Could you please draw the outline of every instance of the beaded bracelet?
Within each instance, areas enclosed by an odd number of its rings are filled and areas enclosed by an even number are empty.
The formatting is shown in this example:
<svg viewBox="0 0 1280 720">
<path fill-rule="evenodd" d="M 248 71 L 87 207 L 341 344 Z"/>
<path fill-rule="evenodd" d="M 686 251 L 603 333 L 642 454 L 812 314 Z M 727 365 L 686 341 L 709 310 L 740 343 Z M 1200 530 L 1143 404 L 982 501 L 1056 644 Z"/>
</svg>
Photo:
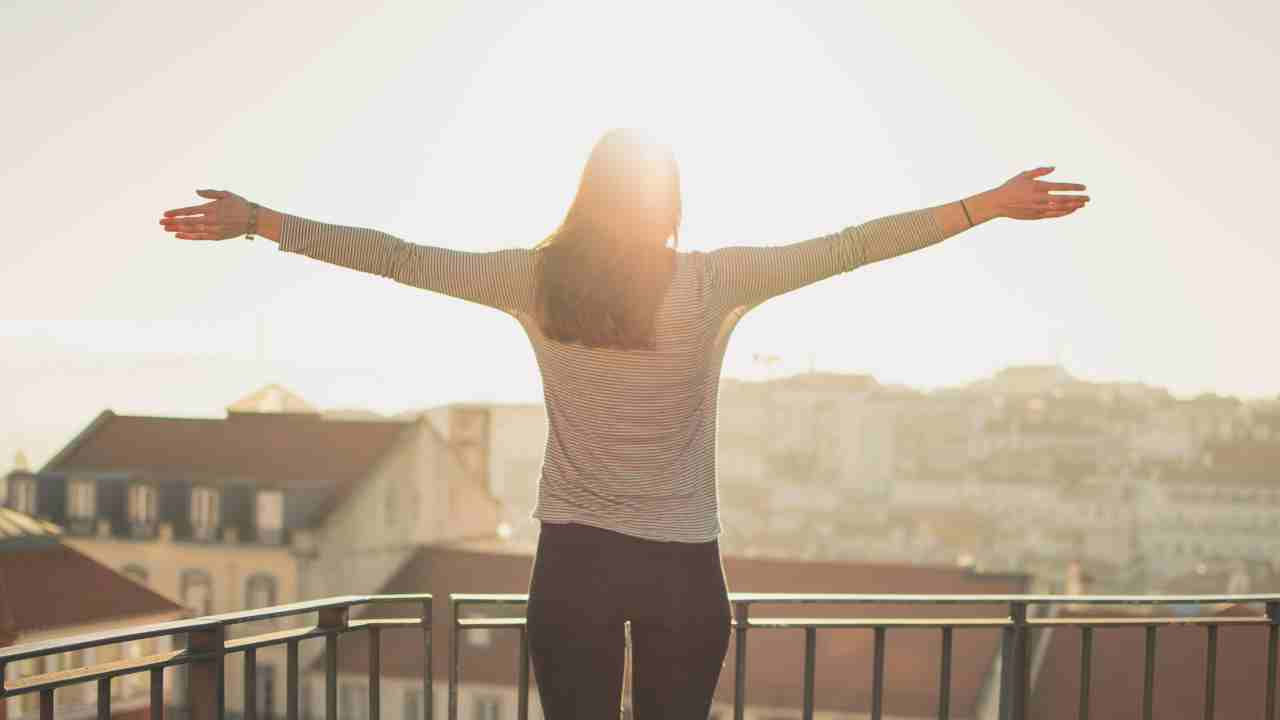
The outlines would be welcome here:
<svg viewBox="0 0 1280 720">
<path fill-rule="evenodd" d="M 249 205 L 250 210 L 248 224 L 248 228 L 246 232 L 246 237 L 251 242 L 256 231 L 256 211 L 258 207 L 257 203 L 250 202 Z"/>
</svg>

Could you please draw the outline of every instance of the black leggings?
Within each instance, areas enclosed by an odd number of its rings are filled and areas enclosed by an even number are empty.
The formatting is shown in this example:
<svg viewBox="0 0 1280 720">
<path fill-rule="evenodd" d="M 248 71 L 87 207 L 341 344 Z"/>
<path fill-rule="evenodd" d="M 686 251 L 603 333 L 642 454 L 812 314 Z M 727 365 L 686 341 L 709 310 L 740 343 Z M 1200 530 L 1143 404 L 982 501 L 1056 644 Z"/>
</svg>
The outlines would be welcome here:
<svg viewBox="0 0 1280 720">
<path fill-rule="evenodd" d="M 631 621 L 632 663 L 632 708 L 634 720 L 706 720 L 730 641 L 731 609 L 717 541 L 690 543 L 652 541 L 584 524 L 542 522 L 530 584 L 526 618 L 530 657 L 545 720 L 616 720 L 620 713 L 624 666 L 624 621 Z"/>
</svg>

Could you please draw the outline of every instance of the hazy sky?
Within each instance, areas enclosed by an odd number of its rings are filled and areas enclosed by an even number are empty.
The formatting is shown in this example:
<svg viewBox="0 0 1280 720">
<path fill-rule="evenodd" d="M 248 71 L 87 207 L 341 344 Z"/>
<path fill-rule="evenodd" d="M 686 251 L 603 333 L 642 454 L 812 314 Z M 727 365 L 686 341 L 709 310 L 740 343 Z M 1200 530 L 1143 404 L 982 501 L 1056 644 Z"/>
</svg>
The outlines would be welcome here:
<svg viewBox="0 0 1280 720">
<path fill-rule="evenodd" d="M 124 413 L 221 416 L 226 405 L 268 382 L 281 382 L 318 406 L 397 411 L 457 400 L 541 401 L 541 386 L 531 349 L 517 322 L 495 310 L 279 251 L 271 241 L 179 241 L 156 223 L 164 209 L 203 203 L 195 188 L 228 189 L 268 207 L 325 221 L 384 230 L 412 242 L 475 250 L 534 245 L 563 218 L 591 144 L 610 126 L 646 127 L 675 147 L 685 194 L 684 250 L 793 242 L 892 213 L 941 204 L 997 186 L 1023 169 L 1056 164 L 1045 180 L 1086 183 L 1092 203 L 1072 216 L 1035 222 L 1000 219 L 919 252 L 865 267 L 770 301 L 740 323 L 726 354 L 725 376 L 760 377 L 753 353 L 782 355 L 784 373 L 808 369 L 857 372 L 926 389 L 972 381 L 1010 364 L 1058 362 L 1085 379 L 1149 382 L 1184 396 L 1206 391 L 1251 396 L 1280 394 L 1280 345 L 1274 325 L 1280 259 L 1273 198 L 1280 106 L 1266 84 L 1280 72 L 1277 4 L 1251 0 L 1190 6 L 1155 2 L 991 3 L 614 3 L 316 3 L 36 2 L 0 3 L 0 94 L 6 105 L 0 178 L 7 257 L 0 274 L 0 350 L 5 354 L 0 469 L 23 447 L 37 468 L 105 406 Z"/>
</svg>

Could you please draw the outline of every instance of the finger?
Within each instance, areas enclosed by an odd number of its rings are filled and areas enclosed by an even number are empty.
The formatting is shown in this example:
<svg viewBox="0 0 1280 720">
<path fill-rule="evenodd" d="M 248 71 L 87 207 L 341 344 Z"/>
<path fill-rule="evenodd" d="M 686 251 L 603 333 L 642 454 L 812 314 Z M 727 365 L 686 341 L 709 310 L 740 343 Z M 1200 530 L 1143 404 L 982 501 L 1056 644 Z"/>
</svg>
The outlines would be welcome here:
<svg viewBox="0 0 1280 720">
<path fill-rule="evenodd" d="M 209 230 L 216 226 L 214 223 L 205 222 L 200 219 L 190 219 L 167 222 L 163 225 L 168 229 L 186 232 L 200 232 Z"/>
<path fill-rule="evenodd" d="M 181 239 L 200 240 L 215 240 L 219 238 L 215 235 L 210 233 L 180 233 L 174 236 Z"/>
<path fill-rule="evenodd" d="M 177 215 L 187 215 L 206 212 L 214 203 L 208 203 L 203 205 L 186 207 L 165 211 L 164 216 L 169 217 Z"/>
<path fill-rule="evenodd" d="M 1037 187 L 1047 190 L 1086 190 L 1085 184 L 1073 183 L 1050 182 L 1044 181 L 1036 181 Z"/>
</svg>

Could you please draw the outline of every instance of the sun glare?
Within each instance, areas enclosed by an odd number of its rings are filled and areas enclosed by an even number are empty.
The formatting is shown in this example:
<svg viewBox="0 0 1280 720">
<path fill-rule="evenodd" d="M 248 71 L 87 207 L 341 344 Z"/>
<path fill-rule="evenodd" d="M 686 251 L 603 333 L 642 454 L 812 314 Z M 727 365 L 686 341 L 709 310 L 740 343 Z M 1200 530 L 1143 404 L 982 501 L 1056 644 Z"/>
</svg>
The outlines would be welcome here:
<svg viewBox="0 0 1280 720">
<path fill-rule="evenodd" d="M 703 213 L 719 219 L 740 209 L 742 191 L 768 173 L 774 182 L 803 173 L 813 193 L 822 193 L 827 183 L 841 183 L 839 163 L 829 159 L 851 147 L 861 111 L 851 106 L 860 99 L 854 82 L 807 26 L 785 9 L 750 3 L 735 4 L 731 9 L 658 2 L 621 8 L 610 3 L 559 3 L 530 10 L 510 23 L 473 76 L 441 140 L 441 146 L 485 147 L 494 152 L 517 152 L 521 168 L 537 168 L 536 180 L 521 202 L 562 211 L 593 142 L 611 127 L 639 127 L 674 149 L 687 202 L 686 222 Z M 522 137 L 508 147 L 494 148 L 494 139 L 514 116 L 520 118 Z"/>
</svg>

